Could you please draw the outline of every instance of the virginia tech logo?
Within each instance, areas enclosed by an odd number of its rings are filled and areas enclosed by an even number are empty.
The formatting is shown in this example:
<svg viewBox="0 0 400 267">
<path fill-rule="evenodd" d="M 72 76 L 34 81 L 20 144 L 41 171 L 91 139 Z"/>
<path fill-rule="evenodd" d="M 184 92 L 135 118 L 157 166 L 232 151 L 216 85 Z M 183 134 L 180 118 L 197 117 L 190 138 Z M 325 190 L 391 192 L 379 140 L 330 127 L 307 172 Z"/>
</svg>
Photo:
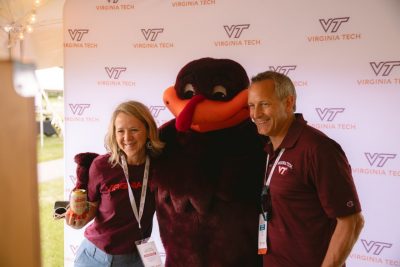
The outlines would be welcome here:
<svg viewBox="0 0 400 267">
<path fill-rule="evenodd" d="M 223 26 L 225 31 L 229 38 L 240 38 L 240 37 L 245 29 L 249 29 L 250 25 L 251 24 L 239 24 L 237 25 L 225 25 Z"/>
<path fill-rule="evenodd" d="M 84 103 L 73 104 L 69 103 L 68 105 L 71 111 L 74 116 L 69 116 L 65 117 L 65 121 L 68 122 L 98 122 L 99 120 L 99 118 L 85 115 L 86 111 L 91 108 L 91 104 L 82 104 Z"/>
<path fill-rule="evenodd" d="M 163 116 L 160 116 L 161 112 L 165 110 L 166 108 L 166 106 L 162 105 L 151 105 L 153 106 L 149 106 L 149 110 L 152 115 L 154 118 L 157 125 L 158 126 L 160 126 L 167 122 L 169 119 L 168 120 L 165 118 L 159 118 Z"/>
<path fill-rule="evenodd" d="M 385 248 L 391 248 L 393 244 L 389 243 L 376 241 L 370 240 L 372 241 L 368 241 L 364 239 L 361 239 L 361 242 L 367 252 L 374 255 L 380 255 Z"/>
<path fill-rule="evenodd" d="M 344 22 L 348 22 L 350 17 L 341 17 L 339 18 L 330 18 L 326 20 L 324 19 L 319 19 L 319 21 L 323 29 L 326 33 L 336 33 L 341 26 Z"/>
<path fill-rule="evenodd" d="M 162 28 L 155 28 L 151 29 L 141 29 L 141 31 L 146 41 L 152 41 L 152 42 L 156 41 L 157 38 L 159 34 L 163 32 L 165 30 Z"/>
<path fill-rule="evenodd" d="M 381 265 L 388 266 L 398 266 L 399 259 L 389 258 L 385 257 L 383 251 L 392 248 L 393 244 L 391 243 L 383 242 L 379 241 L 371 240 L 360 239 L 362 245 L 363 245 L 365 252 L 363 253 L 351 253 L 349 256 L 350 259 L 356 260 L 363 263 L 359 266 L 365 266 L 369 263 L 375 266 Z"/>
<path fill-rule="evenodd" d="M 288 169 L 287 167 L 283 166 L 278 166 L 278 170 L 279 174 L 284 175 L 287 173 Z"/>
<path fill-rule="evenodd" d="M 388 76 L 392 73 L 394 68 L 399 68 L 400 64 L 399 60 L 395 61 L 387 61 L 373 62 L 369 62 L 370 65 L 375 75 L 375 77 L 370 77 L 361 79 L 357 79 L 357 84 L 360 86 L 368 86 L 385 85 L 400 84 L 400 78 L 389 78 Z"/>
<path fill-rule="evenodd" d="M 165 29 L 163 28 L 148 28 L 146 29 L 141 29 L 141 32 L 145 40 L 145 42 L 134 43 L 133 46 L 135 48 L 172 48 L 174 47 L 174 43 L 170 42 L 156 42 L 158 38 L 159 38 L 161 33 L 164 33 Z"/>
<path fill-rule="evenodd" d="M 389 76 L 395 66 L 400 66 L 400 61 L 385 61 L 381 62 L 370 62 L 370 64 L 376 76 Z"/>
<path fill-rule="evenodd" d="M 315 108 L 317 114 L 319 118 L 320 122 L 316 123 L 310 123 L 311 126 L 317 129 L 323 130 L 326 129 L 350 130 L 354 130 L 356 129 L 356 125 L 355 123 L 347 122 L 338 122 L 334 123 L 334 122 L 337 118 L 339 114 L 343 113 L 345 110 L 345 108 L 338 107 L 330 108 L 332 107 L 328 108 Z"/>
<path fill-rule="evenodd" d="M 191 0 L 189 1 L 172 1 L 172 7 L 176 8 L 177 7 L 190 7 L 205 6 L 216 5 L 216 0 Z"/>
<path fill-rule="evenodd" d="M 288 76 L 289 72 L 296 69 L 297 66 L 295 65 L 287 65 L 285 66 L 269 66 L 269 69 L 272 71 L 278 72 L 287 76 Z"/>
<path fill-rule="evenodd" d="M 68 29 L 68 33 L 72 42 L 65 42 L 64 45 L 65 48 L 97 48 L 97 43 L 89 42 L 84 42 L 85 36 L 89 33 L 89 29 Z"/>
<path fill-rule="evenodd" d="M 90 107 L 90 104 L 69 104 L 70 109 L 73 114 L 75 115 L 82 116 L 86 109 Z"/>
<path fill-rule="evenodd" d="M 339 33 L 343 27 L 344 23 L 347 23 L 350 19 L 350 17 L 336 17 L 338 18 L 319 19 L 319 22 L 322 28 L 326 35 L 321 35 L 319 34 L 311 36 L 307 36 L 307 40 L 310 42 L 316 42 L 343 41 L 347 41 L 361 39 L 361 33 Z"/>
<path fill-rule="evenodd" d="M 153 117 L 156 118 L 159 116 L 160 112 L 166 109 L 166 107 L 164 106 L 150 106 L 149 109 Z"/>
<path fill-rule="evenodd" d="M 132 3 L 128 3 L 124 4 L 124 3 L 117 4 L 121 1 L 117 0 L 104 0 L 101 2 L 107 2 L 105 3 L 100 3 L 97 5 L 95 7 L 97 11 L 103 11 L 101 12 L 108 11 L 122 11 L 133 10 L 134 8 L 134 4 Z"/>
<path fill-rule="evenodd" d="M 97 83 L 98 86 L 115 87 L 115 86 L 120 87 L 132 87 L 136 86 L 136 82 L 132 80 L 129 80 L 121 79 L 122 75 L 126 70 L 127 72 L 127 67 L 120 66 L 112 67 L 108 67 L 108 66 L 104 68 L 109 79 L 102 80 L 98 80 Z"/>
<path fill-rule="evenodd" d="M 261 40 L 257 39 L 244 39 L 242 38 L 243 34 L 244 31 L 249 29 L 250 28 L 250 24 L 234 24 L 230 25 L 223 25 L 223 28 L 225 32 L 228 37 L 228 39 L 216 41 L 214 41 L 214 46 L 218 47 L 239 46 L 254 46 L 261 45 Z"/>
<path fill-rule="evenodd" d="M 396 158 L 397 154 L 385 153 L 372 153 L 366 152 L 364 154 L 368 161 L 370 166 L 382 167 L 386 164 L 389 159 L 393 159 Z"/>
<path fill-rule="evenodd" d="M 125 67 L 105 67 L 106 72 L 109 78 L 112 79 L 119 79 L 120 75 L 128 69 Z"/>
<path fill-rule="evenodd" d="M 321 121 L 328 121 L 330 122 L 334 120 L 338 114 L 344 112 L 345 110 L 345 108 L 316 108 L 316 111 Z"/>
<path fill-rule="evenodd" d="M 85 34 L 89 33 L 89 29 L 68 29 L 68 32 L 72 40 L 75 41 L 80 42 Z"/>
</svg>

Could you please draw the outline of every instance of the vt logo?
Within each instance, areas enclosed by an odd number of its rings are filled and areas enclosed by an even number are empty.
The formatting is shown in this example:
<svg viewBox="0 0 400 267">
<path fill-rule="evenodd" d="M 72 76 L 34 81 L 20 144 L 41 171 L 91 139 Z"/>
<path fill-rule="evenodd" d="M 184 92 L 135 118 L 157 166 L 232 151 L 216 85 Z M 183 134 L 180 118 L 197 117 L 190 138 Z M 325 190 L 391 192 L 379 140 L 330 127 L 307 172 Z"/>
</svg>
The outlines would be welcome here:
<svg viewBox="0 0 400 267">
<path fill-rule="evenodd" d="M 69 175 L 70 180 L 75 186 L 77 179 L 74 175 Z"/>
<path fill-rule="evenodd" d="M 119 79 L 120 76 L 122 72 L 125 72 L 127 68 L 125 67 L 105 67 L 105 69 L 109 78 L 112 79 Z"/>
<path fill-rule="evenodd" d="M 278 166 L 278 171 L 281 175 L 285 175 L 287 173 L 288 169 L 288 167 L 284 166 Z"/>
<path fill-rule="evenodd" d="M 166 109 L 166 107 L 164 106 L 150 106 L 150 108 L 149 109 L 151 113 L 154 118 L 157 118 L 161 111 Z"/>
<path fill-rule="evenodd" d="M 77 29 L 71 30 L 73 29 L 68 29 L 69 34 L 72 40 L 77 41 L 81 41 L 83 36 L 89 32 L 89 30 L 87 29 Z"/>
<path fill-rule="evenodd" d="M 241 34 L 242 34 L 243 30 L 248 29 L 250 26 L 250 24 L 240 24 L 238 25 L 229 25 L 231 26 L 225 25 L 223 26 L 225 31 L 227 34 L 229 38 L 240 38 Z"/>
<path fill-rule="evenodd" d="M 361 241 L 365 249 L 368 253 L 372 252 L 372 254 L 376 255 L 380 255 L 384 248 L 391 248 L 392 246 L 392 244 L 383 242 L 373 241 L 369 241 L 362 239 L 361 240 Z"/>
<path fill-rule="evenodd" d="M 162 33 L 164 29 L 162 28 L 155 28 L 153 29 L 141 29 L 141 31 L 144 37 L 147 41 L 155 41 L 157 38 L 159 33 Z"/>
<path fill-rule="evenodd" d="M 319 19 L 319 21 L 321 25 L 325 32 L 329 32 L 333 33 L 337 32 L 342 23 L 347 22 L 349 19 L 349 17 L 342 17 L 340 18 L 330 18 L 326 20 L 324 19 Z"/>
<path fill-rule="evenodd" d="M 71 110 L 74 115 L 82 115 L 86 109 L 90 107 L 90 104 L 69 104 L 69 106 Z"/>
<path fill-rule="evenodd" d="M 288 74 L 291 70 L 295 70 L 297 66 L 295 65 L 289 65 L 285 66 L 269 66 L 269 69 L 272 71 L 278 72 L 285 75 L 289 75 Z"/>
<path fill-rule="evenodd" d="M 74 245 L 70 245 L 70 248 L 74 256 L 75 256 L 77 251 L 79 247 L 80 246 Z"/>
<path fill-rule="evenodd" d="M 110 3 L 118 3 L 119 0 L 107 0 L 109 4 Z"/>
<path fill-rule="evenodd" d="M 400 61 L 384 61 L 382 62 L 370 62 L 370 64 L 376 76 L 380 75 L 383 76 L 388 76 L 391 72 L 395 66 L 400 66 Z"/>
<path fill-rule="evenodd" d="M 317 113 L 321 121 L 333 121 L 337 115 L 338 114 L 344 112 L 345 108 L 326 108 L 320 109 L 322 108 L 316 108 Z"/>
<path fill-rule="evenodd" d="M 371 167 L 372 166 L 376 165 L 378 167 L 383 167 L 389 159 L 394 159 L 397 155 L 398 154 L 382 153 L 374 153 L 372 154 L 367 152 L 365 153 L 364 153 Z"/>
</svg>

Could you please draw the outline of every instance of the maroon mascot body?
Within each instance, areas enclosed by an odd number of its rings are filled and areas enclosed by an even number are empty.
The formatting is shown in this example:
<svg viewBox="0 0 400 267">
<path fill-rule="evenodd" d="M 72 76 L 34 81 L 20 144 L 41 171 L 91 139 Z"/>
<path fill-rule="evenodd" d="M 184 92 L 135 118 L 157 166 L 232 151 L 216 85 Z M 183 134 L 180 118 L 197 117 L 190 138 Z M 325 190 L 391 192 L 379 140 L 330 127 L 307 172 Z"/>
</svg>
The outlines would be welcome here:
<svg viewBox="0 0 400 267">
<path fill-rule="evenodd" d="M 249 82 L 246 72 L 241 65 L 234 61 L 226 59 L 203 58 L 189 63 L 179 72 L 174 87 L 168 88 L 164 94 L 164 102 L 176 118 L 168 122 L 160 128 L 161 139 L 167 143 L 163 154 L 157 162 L 157 171 L 151 186 L 156 192 L 157 214 L 161 238 L 166 250 L 166 267 L 260 267 L 263 259 L 257 255 L 257 236 L 260 196 L 265 161 L 262 143 L 254 125 L 249 119 L 247 105 L 247 89 Z"/>
</svg>

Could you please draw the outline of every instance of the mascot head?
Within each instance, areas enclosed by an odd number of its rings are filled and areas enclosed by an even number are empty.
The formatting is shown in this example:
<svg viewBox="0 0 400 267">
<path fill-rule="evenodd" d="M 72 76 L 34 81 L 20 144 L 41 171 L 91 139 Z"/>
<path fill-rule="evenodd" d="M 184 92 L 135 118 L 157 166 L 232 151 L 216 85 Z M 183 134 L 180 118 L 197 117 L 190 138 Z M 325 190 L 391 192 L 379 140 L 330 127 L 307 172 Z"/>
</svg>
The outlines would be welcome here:
<svg viewBox="0 0 400 267">
<path fill-rule="evenodd" d="M 190 129 L 200 132 L 204 132 L 228 128 L 234 126 L 247 119 L 249 115 L 247 104 L 247 89 L 249 85 L 249 79 L 243 67 L 238 63 L 229 59 L 202 58 L 190 62 L 181 69 L 177 76 L 175 85 L 165 90 L 163 99 L 165 104 L 176 118 L 176 127 L 178 131 L 186 131 Z"/>
</svg>

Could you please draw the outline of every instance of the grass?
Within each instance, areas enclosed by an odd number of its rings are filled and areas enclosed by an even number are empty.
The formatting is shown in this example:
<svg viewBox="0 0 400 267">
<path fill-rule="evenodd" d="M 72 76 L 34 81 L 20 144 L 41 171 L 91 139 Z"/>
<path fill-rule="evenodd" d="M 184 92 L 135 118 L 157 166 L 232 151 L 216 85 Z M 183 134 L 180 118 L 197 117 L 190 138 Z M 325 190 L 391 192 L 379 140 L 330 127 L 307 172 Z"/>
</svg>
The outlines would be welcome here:
<svg viewBox="0 0 400 267">
<path fill-rule="evenodd" d="M 54 135 L 50 137 L 44 136 L 43 143 L 43 147 L 41 146 L 40 141 L 40 136 L 38 136 L 37 141 L 38 163 L 42 162 L 57 159 L 63 158 L 63 138 L 58 137 L 57 135 Z"/>
<path fill-rule="evenodd" d="M 42 267 L 59 267 L 64 265 L 64 227 L 63 220 L 54 220 L 52 216 L 54 203 L 57 200 L 63 200 L 63 179 L 61 177 L 56 179 L 40 183 L 39 188 L 40 221 L 41 241 Z"/>
<path fill-rule="evenodd" d="M 52 180 L 39 183 L 39 198 L 40 220 L 41 252 L 42 267 L 62 267 L 64 264 L 64 227 L 63 220 L 54 220 L 52 216 L 54 203 L 57 200 L 63 200 L 64 183 L 63 177 L 59 177 Z M 43 148 L 40 144 L 40 137 L 38 137 L 37 142 L 38 163 L 41 162 L 63 158 L 63 139 L 54 135 L 51 137 L 44 136 L 44 143 Z"/>
</svg>

